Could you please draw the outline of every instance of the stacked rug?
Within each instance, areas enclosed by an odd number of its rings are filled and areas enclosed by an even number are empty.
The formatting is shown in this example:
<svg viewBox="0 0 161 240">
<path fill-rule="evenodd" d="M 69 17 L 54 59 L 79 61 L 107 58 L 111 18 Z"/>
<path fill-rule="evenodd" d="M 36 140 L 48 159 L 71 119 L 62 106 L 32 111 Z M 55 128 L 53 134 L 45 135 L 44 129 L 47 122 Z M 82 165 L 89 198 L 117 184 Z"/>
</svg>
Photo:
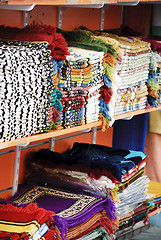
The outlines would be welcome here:
<svg viewBox="0 0 161 240">
<path fill-rule="evenodd" d="M 3 239 L 12 239 L 16 240 L 21 239 L 27 240 L 28 239 L 54 239 L 62 239 L 60 235 L 61 235 L 60 231 L 56 225 L 58 225 L 57 223 L 61 224 L 61 222 L 57 217 L 56 222 L 54 219 L 56 215 L 53 211 L 48 211 L 42 208 L 39 208 L 36 203 L 32 203 L 25 206 L 17 206 L 11 203 L 8 203 L 1 201 L 0 206 L 0 238 Z M 64 240 L 64 236 L 62 235 L 62 236 Z"/>
<path fill-rule="evenodd" d="M 154 226 L 160 227 L 160 217 L 161 197 L 161 187 L 160 183 L 152 181 L 149 181 L 147 188 L 147 200 L 145 201 L 133 210 L 129 213 L 125 213 L 120 220 L 121 221 L 119 229 L 116 234 L 116 239 L 121 239 L 131 235 L 132 236 L 137 233 L 143 231 L 140 229 L 144 229 L 147 225 L 148 228 L 151 225 L 156 225 Z M 135 196 L 138 197 L 138 193 L 136 193 Z M 143 194 L 146 192 L 143 192 L 142 196 L 143 198 Z M 134 199 L 134 197 L 131 198 Z M 139 186 L 140 188 L 140 183 Z"/>
<path fill-rule="evenodd" d="M 119 187 L 118 194 L 118 196 L 120 200 L 120 202 L 116 204 L 118 212 L 119 223 L 119 231 L 133 225 L 138 222 L 146 219 L 147 215 L 147 206 L 144 205 L 145 201 L 150 197 L 147 193 L 148 184 L 150 180 L 144 174 L 142 177 L 142 172 L 141 172 L 137 174 L 136 173 L 135 177 L 129 179 L 128 184 L 130 185 L 126 186 L 122 191 Z M 144 212 L 144 214 L 143 215 L 140 213 Z"/>
<path fill-rule="evenodd" d="M 93 236 L 88 239 L 95 239 L 92 237 L 97 235 L 101 238 L 105 236 L 105 239 L 113 239 L 117 224 L 116 217 L 115 207 L 113 201 L 107 197 L 102 197 L 88 193 L 88 194 L 81 190 L 77 191 L 67 190 L 55 187 L 48 183 L 42 184 L 36 184 L 32 185 L 20 190 L 19 192 L 9 200 L 10 204 L 21 206 L 22 204 L 29 206 L 34 202 L 36 202 L 39 208 L 51 213 L 53 211 L 53 224 L 55 224 L 60 233 L 59 238 L 55 237 L 55 239 L 78 239 L 85 236 Z"/>
<path fill-rule="evenodd" d="M 48 49 L 48 44 L 44 42 L 31 42 L 33 43 L 18 41 L 0 41 L 0 62 L 1 60 L 0 69 L 1 80 L 0 99 L 1 99 L 0 120 L 1 127 L 0 136 L 1 141 L 9 140 L 47 131 L 49 126 L 48 118 L 48 114 L 50 106 L 50 98 L 52 87 L 51 88 L 53 75 L 51 62 L 49 62 L 51 58 Z"/>
<path fill-rule="evenodd" d="M 60 113 L 63 107 L 60 101 L 62 94 L 57 90 L 55 90 L 55 78 L 59 76 L 61 67 L 68 53 L 67 44 L 61 34 L 56 32 L 56 28 L 45 25 L 32 25 L 21 29 L 17 28 L 1 26 L 0 29 L 0 39 L 7 39 L 7 41 L 0 40 L 0 57 L 1 67 L 0 71 L 1 75 L 1 91 L 0 89 L 1 105 L 2 105 L 0 115 L 1 131 L 1 140 L 4 141 L 37 133 L 45 132 L 54 128 L 56 123 L 60 120 Z"/>
<path fill-rule="evenodd" d="M 150 196 L 150 198 L 147 202 L 148 208 L 149 206 L 148 216 L 147 220 L 149 220 L 151 224 L 155 225 L 159 227 L 161 227 L 160 220 L 161 201 L 161 183 L 152 181 L 149 182 L 148 192 Z M 158 218 L 157 216 L 158 213 Z"/>
<path fill-rule="evenodd" d="M 103 32 L 99 33 L 99 37 L 107 39 L 111 38 L 111 39 L 115 40 L 114 45 L 115 48 L 118 53 L 118 59 L 117 64 L 115 68 L 113 77 L 114 81 L 112 86 L 114 89 L 115 94 L 113 96 L 113 101 L 111 105 L 111 112 L 116 115 L 140 109 L 145 108 L 147 99 L 148 91 L 146 83 L 148 78 L 150 58 L 151 52 L 150 44 L 146 42 L 136 39 L 129 39 L 125 37 L 119 37 L 119 36 Z"/>
<path fill-rule="evenodd" d="M 49 115 L 50 129 L 55 129 L 59 130 L 62 129 L 61 122 L 61 116 L 63 108 L 63 106 L 61 102 L 61 98 L 63 95 L 59 89 L 58 88 L 58 84 L 61 74 L 61 69 L 63 65 L 64 61 L 64 60 L 53 59 L 52 61 L 53 67 L 53 71 L 54 75 L 53 79 L 52 84 L 54 87 L 54 88 L 51 94 L 51 104 L 49 112 Z"/>
<path fill-rule="evenodd" d="M 155 214 L 160 213 L 161 201 L 161 188 L 160 183 L 150 181 L 144 173 L 144 166 L 131 178 L 129 180 L 118 185 L 118 195 L 120 202 L 116 204 L 119 222 L 119 229 L 116 234 L 117 239 L 122 239 L 121 236 L 126 235 L 126 236 L 136 230 L 141 231 L 140 229 L 145 227 L 145 225 L 149 225 L 149 220 L 151 224 L 155 224 L 151 222 L 155 221 Z"/>
<path fill-rule="evenodd" d="M 109 104 L 112 94 L 112 89 L 110 88 L 113 77 L 113 73 L 116 62 L 116 57 L 117 57 L 115 48 L 113 47 L 111 43 L 94 37 L 91 32 L 87 31 L 80 30 L 72 31 L 61 31 L 61 32 L 68 44 L 70 50 L 71 56 L 67 58 L 65 65 L 62 69 L 62 76 L 60 79 L 60 87 L 65 85 L 71 88 L 73 91 L 75 86 L 84 88 L 87 94 L 85 100 L 84 123 L 89 123 L 98 120 L 98 115 L 102 122 L 102 130 L 104 130 L 112 124 L 111 121 L 112 120 L 109 111 Z M 85 57 L 83 60 L 83 55 Z"/>
<path fill-rule="evenodd" d="M 58 89 L 61 91 L 62 95 L 61 101 L 63 106 L 62 119 L 62 125 L 65 127 L 72 127 L 92 122 L 98 121 L 99 115 L 99 96 L 100 98 L 99 90 L 101 86 L 101 78 L 103 71 L 102 60 L 103 56 L 103 52 L 99 52 L 77 48 L 69 47 L 70 57 L 69 55 L 63 65 L 61 72 L 62 72 L 58 85 Z"/>
<path fill-rule="evenodd" d="M 53 183 L 57 186 L 65 187 L 67 189 L 82 189 L 87 193 L 97 194 L 102 197 L 107 196 L 115 202 L 119 224 L 119 230 L 115 235 L 119 235 L 122 230 L 138 222 L 145 220 L 148 207 L 145 203 L 149 197 L 147 190 L 149 179 L 144 175 L 145 159 L 146 156 L 143 152 L 137 151 L 116 149 L 105 146 L 81 143 L 75 143 L 70 151 L 60 154 L 46 149 L 42 149 L 35 153 L 32 158 L 30 163 L 31 167 L 30 171 L 35 177 L 41 175 L 42 181 Z"/>
<path fill-rule="evenodd" d="M 161 52 L 161 42 L 159 41 L 149 39 L 145 39 L 145 41 L 149 42 L 151 45 L 152 52 L 151 53 L 151 58 L 149 70 L 149 75 L 147 83 L 148 89 L 148 102 L 151 106 L 156 107 L 157 107 L 160 102 L 160 87 L 161 83 L 160 78 L 161 78 L 160 73 Z"/>
<path fill-rule="evenodd" d="M 115 100 L 117 93 L 118 84 L 120 80 L 117 74 L 116 70 L 120 64 L 121 64 L 123 55 L 123 51 L 120 47 L 120 46 L 119 42 L 115 39 L 110 37 L 104 36 L 103 33 L 101 35 L 99 32 L 95 32 L 95 35 L 92 36 L 92 38 L 98 41 L 99 40 L 106 42 L 106 43 L 111 45 L 115 51 L 114 52 L 110 52 L 104 54 L 103 63 L 104 68 L 104 72 L 103 76 L 104 86 L 101 87 L 101 93 L 100 106 L 103 106 L 100 110 L 101 115 L 108 117 L 111 121 L 111 122 L 110 126 L 114 121 L 114 112 Z"/>
</svg>

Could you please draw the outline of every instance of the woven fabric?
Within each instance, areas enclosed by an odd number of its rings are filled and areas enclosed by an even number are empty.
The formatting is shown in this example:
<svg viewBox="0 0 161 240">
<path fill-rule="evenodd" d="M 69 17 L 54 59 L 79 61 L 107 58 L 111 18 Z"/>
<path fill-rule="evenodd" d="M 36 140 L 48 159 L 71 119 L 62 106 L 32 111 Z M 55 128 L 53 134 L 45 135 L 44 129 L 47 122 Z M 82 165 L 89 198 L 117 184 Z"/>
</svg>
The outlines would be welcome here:
<svg viewBox="0 0 161 240">
<path fill-rule="evenodd" d="M 63 106 L 63 110 L 61 116 L 61 123 L 64 128 L 67 128 L 76 126 L 96 121 L 98 121 L 99 115 L 99 90 L 102 85 L 101 82 L 101 77 L 103 73 L 103 67 L 101 62 L 103 57 L 103 52 L 99 52 L 87 50 L 79 48 L 70 47 L 69 49 L 70 55 L 64 63 L 62 67 L 61 74 L 60 78 L 58 82 L 58 87 L 62 94 L 61 102 Z"/>
<path fill-rule="evenodd" d="M 114 70 L 111 68 L 112 64 L 111 65 L 110 61 L 104 63 L 104 72 L 107 76 L 112 82 L 110 87 L 112 88 L 113 92 L 110 102 L 110 107 L 108 112 L 113 122 L 113 116 L 131 111 L 140 110 L 138 109 L 146 108 L 147 104 L 148 89 L 146 85 L 146 82 L 148 78 L 149 68 L 151 53 L 150 43 L 139 40 L 134 38 L 120 37 L 116 35 L 103 32 L 95 33 L 99 36 L 94 36 L 94 39 L 100 39 L 110 43 L 115 49 L 117 54 L 116 61 Z M 107 119 L 110 117 L 102 110 L 102 116 Z M 144 92 L 138 89 L 136 89 L 143 85 L 145 86 Z"/>
<path fill-rule="evenodd" d="M 47 131 L 49 126 L 48 117 L 52 87 L 52 65 L 50 62 L 51 57 L 49 52 L 47 43 L 37 42 L 33 43 L 18 41 L 0 41 L 0 58 L 1 64 L 0 70 L 2 83 L 0 92 L 1 106 L 0 122 L 1 126 L 0 135 L 1 141 L 9 140 Z"/>
<path fill-rule="evenodd" d="M 59 190 L 52 187 L 38 186 L 33 187 L 29 187 L 23 190 L 23 189 L 14 196 L 11 201 L 16 204 L 29 204 L 33 202 L 37 202 L 38 206 L 47 210 L 54 211 L 59 217 L 67 222 L 68 228 L 74 227 L 86 221 L 90 218 L 96 213 L 104 209 L 105 209 L 108 217 L 112 220 L 116 218 L 115 211 L 115 207 L 113 201 L 106 197 L 101 197 L 94 195 L 89 194 L 89 195 L 85 194 L 75 193 L 63 190 Z"/>
<path fill-rule="evenodd" d="M 37 41 L 44 41 L 48 42 L 49 46 L 47 47 L 50 49 L 52 58 L 57 59 L 65 60 L 66 59 L 66 55 L 68 55 L 67 42 L 66 44 L 65 40 L 60 33 L 56 32 L 56 28 L 53 27 L 49 25 L 31 25 L 23 28 L 19 28 L 6 26 L 0 26 L 0 38 L 3 39 L 11 40 L 30 41 L 28 42 Z"/>
<path fill-rule="evenodd" d="M 124 175 L 129 174 L 131 169 L 138 169 L 138 165 L 142 166 L 142 162 L 144 165 L 146 154 L 140 151 L 124 150 L 107 147 L 102 145 L 93 144 L 79 143 L 74 143 L 72 149 L 62 154 L 50 151 L 49 149 L 42 149 L 35 153 L 32 159 L 34 163 L 35 162 L 39 162 L 45 165 L 45 161 L 49 161 L 50 166 L 57 166 L 58 162 L 60 167 L 64 168 L 64 164 L 67 169 L 73 170 L 80 171 L 82 165 L 82 169 L 91 169 L 91 173 L 97 170 L 99 176 L 99 170 L 104 170 L 112 173 L 120 182 L 123 177 L 124 179 Z"/>
<path fill-rule="evenodd" d="M 41 237 L 45 235 L 48 231 L 53 234 L 51 239 L 53 239 L 57 236 L 58 228 L 56 231 L 56 227 L 55 224 L 53 220 L 53 215 L 54 217 L 55 213 L 51 211 L 46 211 L 45 209 L 39 208 L 38 208 L 37 204 L 33 203 L 30 204 L 24 207 L 17 207 L 11 204 L 0 204 L 0 214 L 1 218 L 0 225 L 0 238 L 7 239 L 10 237 L 12 239 L 33 239 L 37 236 Z M 46 238 L 44 239 L 48 239 L 50 238 Z"/>
<path fill-rule="evenodd" d="M 113 237 L 111 233 L 111 237 L 110 237 L 105 229 L 101 227 L 99 227 L 97 228 L 91 232 L 87 234 L 86 235 L 81 237 L 82 238 L 77 238 L 80 240 L 85 240 L 92 239 L 90 240 L 100 238 L 106 240 L 112 240 Z"/>
<path fill-rule="evenodd" d="M 115 221 L 111 221 L 107 216 L 105 211 L 100 211 L 91 217 L 90 219 L 83 223 L 78 226 L 71 228 L 68 231 L 68 239 L 77 239 L 84 235 L 85 236 L 90 232 L 95 229 L 96 229 L 96 225 L 95 225 L 97 222 L 97 227 L 103 227 L 105 230 L 108 237 L 110 234 L 114 234 L 114 233 L 117 228 L 117 222 Z"/>
<path fill-rule="evenodd" d="M 127 213 L 134 210 L 140 204 L 148 199 L 147 190 L 148 184 L 150 180 L 146 177 L 148 176 L 141 176 L 133 182 L 126 188 L 122 192 L 118 193 L 118 196 L 120 200 L 120 203 L 116 203 L 116 205 L 118 213 L 119 216 L 123 214 Z M 135 196 L 135 198 L 132 197 Z"/>
</svg>

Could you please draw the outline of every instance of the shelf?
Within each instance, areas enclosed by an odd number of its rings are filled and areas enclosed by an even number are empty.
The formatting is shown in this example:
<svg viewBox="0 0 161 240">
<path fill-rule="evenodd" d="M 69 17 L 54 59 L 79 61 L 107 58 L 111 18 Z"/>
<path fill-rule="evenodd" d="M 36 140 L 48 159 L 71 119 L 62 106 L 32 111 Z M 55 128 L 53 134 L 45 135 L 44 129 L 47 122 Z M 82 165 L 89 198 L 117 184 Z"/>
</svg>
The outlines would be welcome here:
<svg viewBox="0 0 161 240">
<path fill-rule="evenodd" d="M 161 106 L 160 104 L 157 108 L 155 107 L 151 107 L 146 109 L 142 109 L 134 111 L 131 111 L 127 113 L 123 114 L 121 114 L 114 116 L 114 119 L 117 120 L 130 117 L 133 116 L 143 114 L 149 112 L 161 110 Z"/>
<path fill-rule="evenodd" d="M 101 8 L 108 5 L 114 5 L 131 6 L 135 6 L 139 4 L 139 3 L 143 3 L 160 4 L 161 2 L 158 0 L 106 0 L 102 1 L 98 0 L 78 0 L 80 1 L 72 0 L 68 1 L 68 0 L 29 0 L 0 0 L 0 9 L 8 10 L 12 10 L 29 11 L 33 10 L 34 6 L 37 5 L 43 6 L 46 5 L 62 7 L 72 7 L 91 8 Z"/>
<path fill-rule="evenodd" d="M 97 0 L 78 0 L 80 1 L 73 0 L 67 1 L 69 0 L 34 0 L 27 0 L 29 1 L 23 0 L 8 0 L 8 5 L 31 5 L 35 3 L 37 5 L 55 5 L 59 6 L 61 5 L 66 6 L 66 5 L 70 6 L 75 5 L 75 6 L 80 5 L 80 6 L 85 5 L 85 6 L 96 5 L 104 4 L 117 3 L 117 0 L 107 0 L 103 1 Z"/>
<path fill-rule="evenodd" d="M 77 126 L 78 127 L 69 128 L 61 130 L 51 131 L 47 133 L 38 134 L 22 138 L 4 142 L 0 143 L 0 150 L 11 147 L 21 146 L 30 144 L 31 143 L 36 141 L 40 141 L 54 137 L 58 137 L 63 135 L 70 134 L 81 131 L 84 131 L 90 128 L 101 126 L 102 122 L 101 121 L 97 121 L 97 122 L 90 123 L 85 125 Z M 114 119 L 117 120 L 141 114 L 154 111 L 161 110 L 161 105 L 157 107 L 159 108 L 152 107 L 148 109 L 143 109 L 135 111 L 132 111 L 127 113 L 114 116 Z"/>
<path fill-rule="evenodd" d="M 1 4 L 1 1 L 0 3 L 0 9 L 7 10 L 13 10 L 24 11 L 28 11 L 26 12 L 33 10 L 34 6 L 35 8 L 35 3 L 34 3 L 31 5 L 15 5 Z"/>
<path fill-rule="evenodd" d="M 26 145 L 33 142 L 38 141 L 44 140 L 47 139 L 54 137 L 63 136 L 61 135 L 70 134 L 76 132 L 85 130 L 89 128 L 98 127 L 96 126 L 101 126 L 102 121 L 97 121 L 99 122 L 95 122 L 84 125 L 79 126 L 71 128 L 63 129 L 61 130 L 51 131 L 47 133 L 38 134 L 27 137 L 22 138 L 13 140 L 0 143 L 0 150 L 11 147 L 17 146 L 21 146 Z"/>
<path fill-rule="evenodd" d="M 69 0 L 27 0 L 7 0 L 9 1 L 3 0 L 5 1 L 0 2 L 0 4 L 5 2 L 7 6 L 8 5 L 35 5 L 33 4 L 39 5 L 43 5 L 68 6 L 73 6 L 78 7 L 76 6 L 84 7 L 88 7 L 92 8 L 96 7 L 99 8 L 106 4 L 110 4 L 125 5 L 130 5 L 134 6 L 138 4 L 139 2 L 146 3 L 160 3 L 160 1 L 158 0 L 103 0 L 105 1 L 97 0 L 78 0 L 80 1 L 73 0 L 67 1 Z"/>
</svg>

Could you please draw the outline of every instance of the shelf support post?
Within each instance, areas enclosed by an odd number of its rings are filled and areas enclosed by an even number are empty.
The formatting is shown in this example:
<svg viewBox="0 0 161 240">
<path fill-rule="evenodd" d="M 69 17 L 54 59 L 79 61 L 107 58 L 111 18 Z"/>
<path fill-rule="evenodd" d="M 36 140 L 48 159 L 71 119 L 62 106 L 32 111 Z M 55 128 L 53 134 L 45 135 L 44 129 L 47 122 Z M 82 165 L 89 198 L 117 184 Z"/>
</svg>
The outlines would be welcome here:
<svg viewBox="0 0 161 240">
<path fill-rule="evenodd" d="M 18 186 L 19 169 L 20 161 L 20 155 L 21 147 L 19 144 L 17 147 L 16 145 L 15 159 L 14 170 L 13 183 L 12 192 L 12 196 L 17 192 Z"/>
<path fill-rule="evenodd" d="M 103 6 L 101 9 L 100 22 L 100 30 L 103 31 L 104 29 L 104 19 L 105 13 L 105 9 Z"/>
<path fill-rule="evenodd" d="M 24 13 L 24 22 L 23 23 L 24 27 L 28 25 L 28 12 L 26 10 Z"/>
<path fill-rule="evenodd" d="M 55 141 L 55 137 L 51 137 L 50 146 L 50 150 L 53 151 L 54 151 Z"/>
<path fill-rule="evenodd" d="M 62 27 L 62 7 L 58 7 L 58 19 L 57 26 L 60 30 Z"/>
<path fill-rule="evenodd" d="M 93 127 L 92 132 L 92 144 L 96 144 L 96 139 L 97 127 Z"/>
<path fill-rule="evenodd" d="M 17 145 L 16 148 L 15 155 L 14 170 L 13 181 L 12 192 L 12 196 L 17 192 L 18 186 L 19 170 L 20 162 L 20 158 L 21 148 L 22 146 L 26 146 L 31 142 L 29 141 L 26 143 Z"/>
</svg>

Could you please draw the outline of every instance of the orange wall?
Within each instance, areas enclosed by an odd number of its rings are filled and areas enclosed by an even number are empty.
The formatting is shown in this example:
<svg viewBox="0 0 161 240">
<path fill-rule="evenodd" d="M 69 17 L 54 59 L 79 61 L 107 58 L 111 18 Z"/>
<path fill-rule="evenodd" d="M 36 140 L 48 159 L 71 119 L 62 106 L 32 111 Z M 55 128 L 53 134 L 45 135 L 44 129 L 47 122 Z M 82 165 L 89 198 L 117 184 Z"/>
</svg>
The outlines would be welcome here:
<svg viewBox="0 0 161 240">
<path fill-rule="evenodd" d="M 4 155 L 0 155 L 0 191 L 4 189 L 6 189 L 12 187 L 14 168 L 15 151 L 11 153 L 5 154 Z M 82 135 L 68 138 L 63 140 L 55 141 L 55 146 L 54 150 L 61 153 L 72 147 L 73 143 L 77 141 L 78 142 L 92 143 L 92 133 L 87 133 Z M 25 176 L 25 172 L 26 168 L 25 169 L 26 161 L 25 163 L 26 154 L 27 154 L 31 151 L 37 151 L 42 148 L 50 148 L 50 143 L 49 143 L 35 147 L 21 150 L 20 161 L 19 182 L 19 184 L 22 183 Z M 97 135 L 96 142 L 98 144 L 110 146 L 112 146 L 112 142 L 113 128 L 109 128 L 111 129 L 106 130 L 106 132 L 102 132 L 101 130 L 97 131 Z M 11 190 L 8 190 L 1 193 L 0 194 L 0 198 L 8 198 L 11 196 L 12 192 Z M 0 152 L 11 150 L 15 149 L 13 148 L 9 148 L 2 150 Z M 36 144 L 37 142 L 33 143 Z M 56 140 L 58 139 L 57 137 Z"/>
<path fill-rule="evenodd" d="M 62 29 L 67 30 L 72 30 L 80 26 L 84 26 L 92 30 L 97 29 L 99 29 L 100 23 L 100 17 L 101 9 L 79 8 L 72 8 L 74 7 L 69 8 L 63 7 L 62 9 L 63 13 L 62 22 Z M 57 26 L 58 8 L 54 6 L 35 6 L 35 7 L 32 11 L 28 13 L 28 24 L 49 24 L 56 27 Z M 104 29 L 118 28 L 120 27 L 121 11 L 121 6 L 107 6 L 105 8 Z M 19 27 L 23 27 L 23 12 L 19 11 L 4 10 L 0 10 L 0 25 L 7 25 Z"/>
<path fill-rule="evenodd" d="M 93 9 L 67 8 L 63 8 L 62 29 L 69 30 L 73 30 L 73 29 L 83 25 L 92 30 L 99 29 L 100 21 L 100 9 Z M 57 25 L 57 15 L 58 10 L 57 7 L 51 6 L 36 6 L 28 15 L 28 24 L 32 24 L 36 23 L 41 24 L 49 24 L 56 27 Z M 0 191 L 8 188 L 12 186 L 13 175 L 14 169 L 14 165 L 15 153 L 13 152 L 5 155 L 0 155 Z M 18 27 L 23 27 L 23 12 L 19 11 L 0 10 L 0 25 L 6 25 Z M 121 7 L 117 6 L 108 6 L 105 11 L 105 20 L 104 25 L 105 29 L 118 28 L 120 27 Z M 91 133 L 87 133 L 89 134 L 82 135 L 78 137 L 74 137 L 59 141 L 56 141 L 55 146 L 55 151 L 62 152 L 66 150 L 73 145 L 74 142 L 77 141 L 91 143 Z M 43 147 L 50 147 L 50 143 L 33 148 L 27 149 L 21 151 L 21 156 L 19 178 L 19 184 L 23 182 L 23 180 L 25 173 L 25 157 L 27 153 L 33 150 L 37 150 Z M 110 146 L 112 145 L 112 137 L 113 129 L 111 128 L 105 132 L 97 131 L 97 144 L 100 144 Z M 11 196 L 11 190 L 0 193 L 0 197 L 7 198 Z M 11 149 L 5 149 L 6 151 Z"/>
</svg>

